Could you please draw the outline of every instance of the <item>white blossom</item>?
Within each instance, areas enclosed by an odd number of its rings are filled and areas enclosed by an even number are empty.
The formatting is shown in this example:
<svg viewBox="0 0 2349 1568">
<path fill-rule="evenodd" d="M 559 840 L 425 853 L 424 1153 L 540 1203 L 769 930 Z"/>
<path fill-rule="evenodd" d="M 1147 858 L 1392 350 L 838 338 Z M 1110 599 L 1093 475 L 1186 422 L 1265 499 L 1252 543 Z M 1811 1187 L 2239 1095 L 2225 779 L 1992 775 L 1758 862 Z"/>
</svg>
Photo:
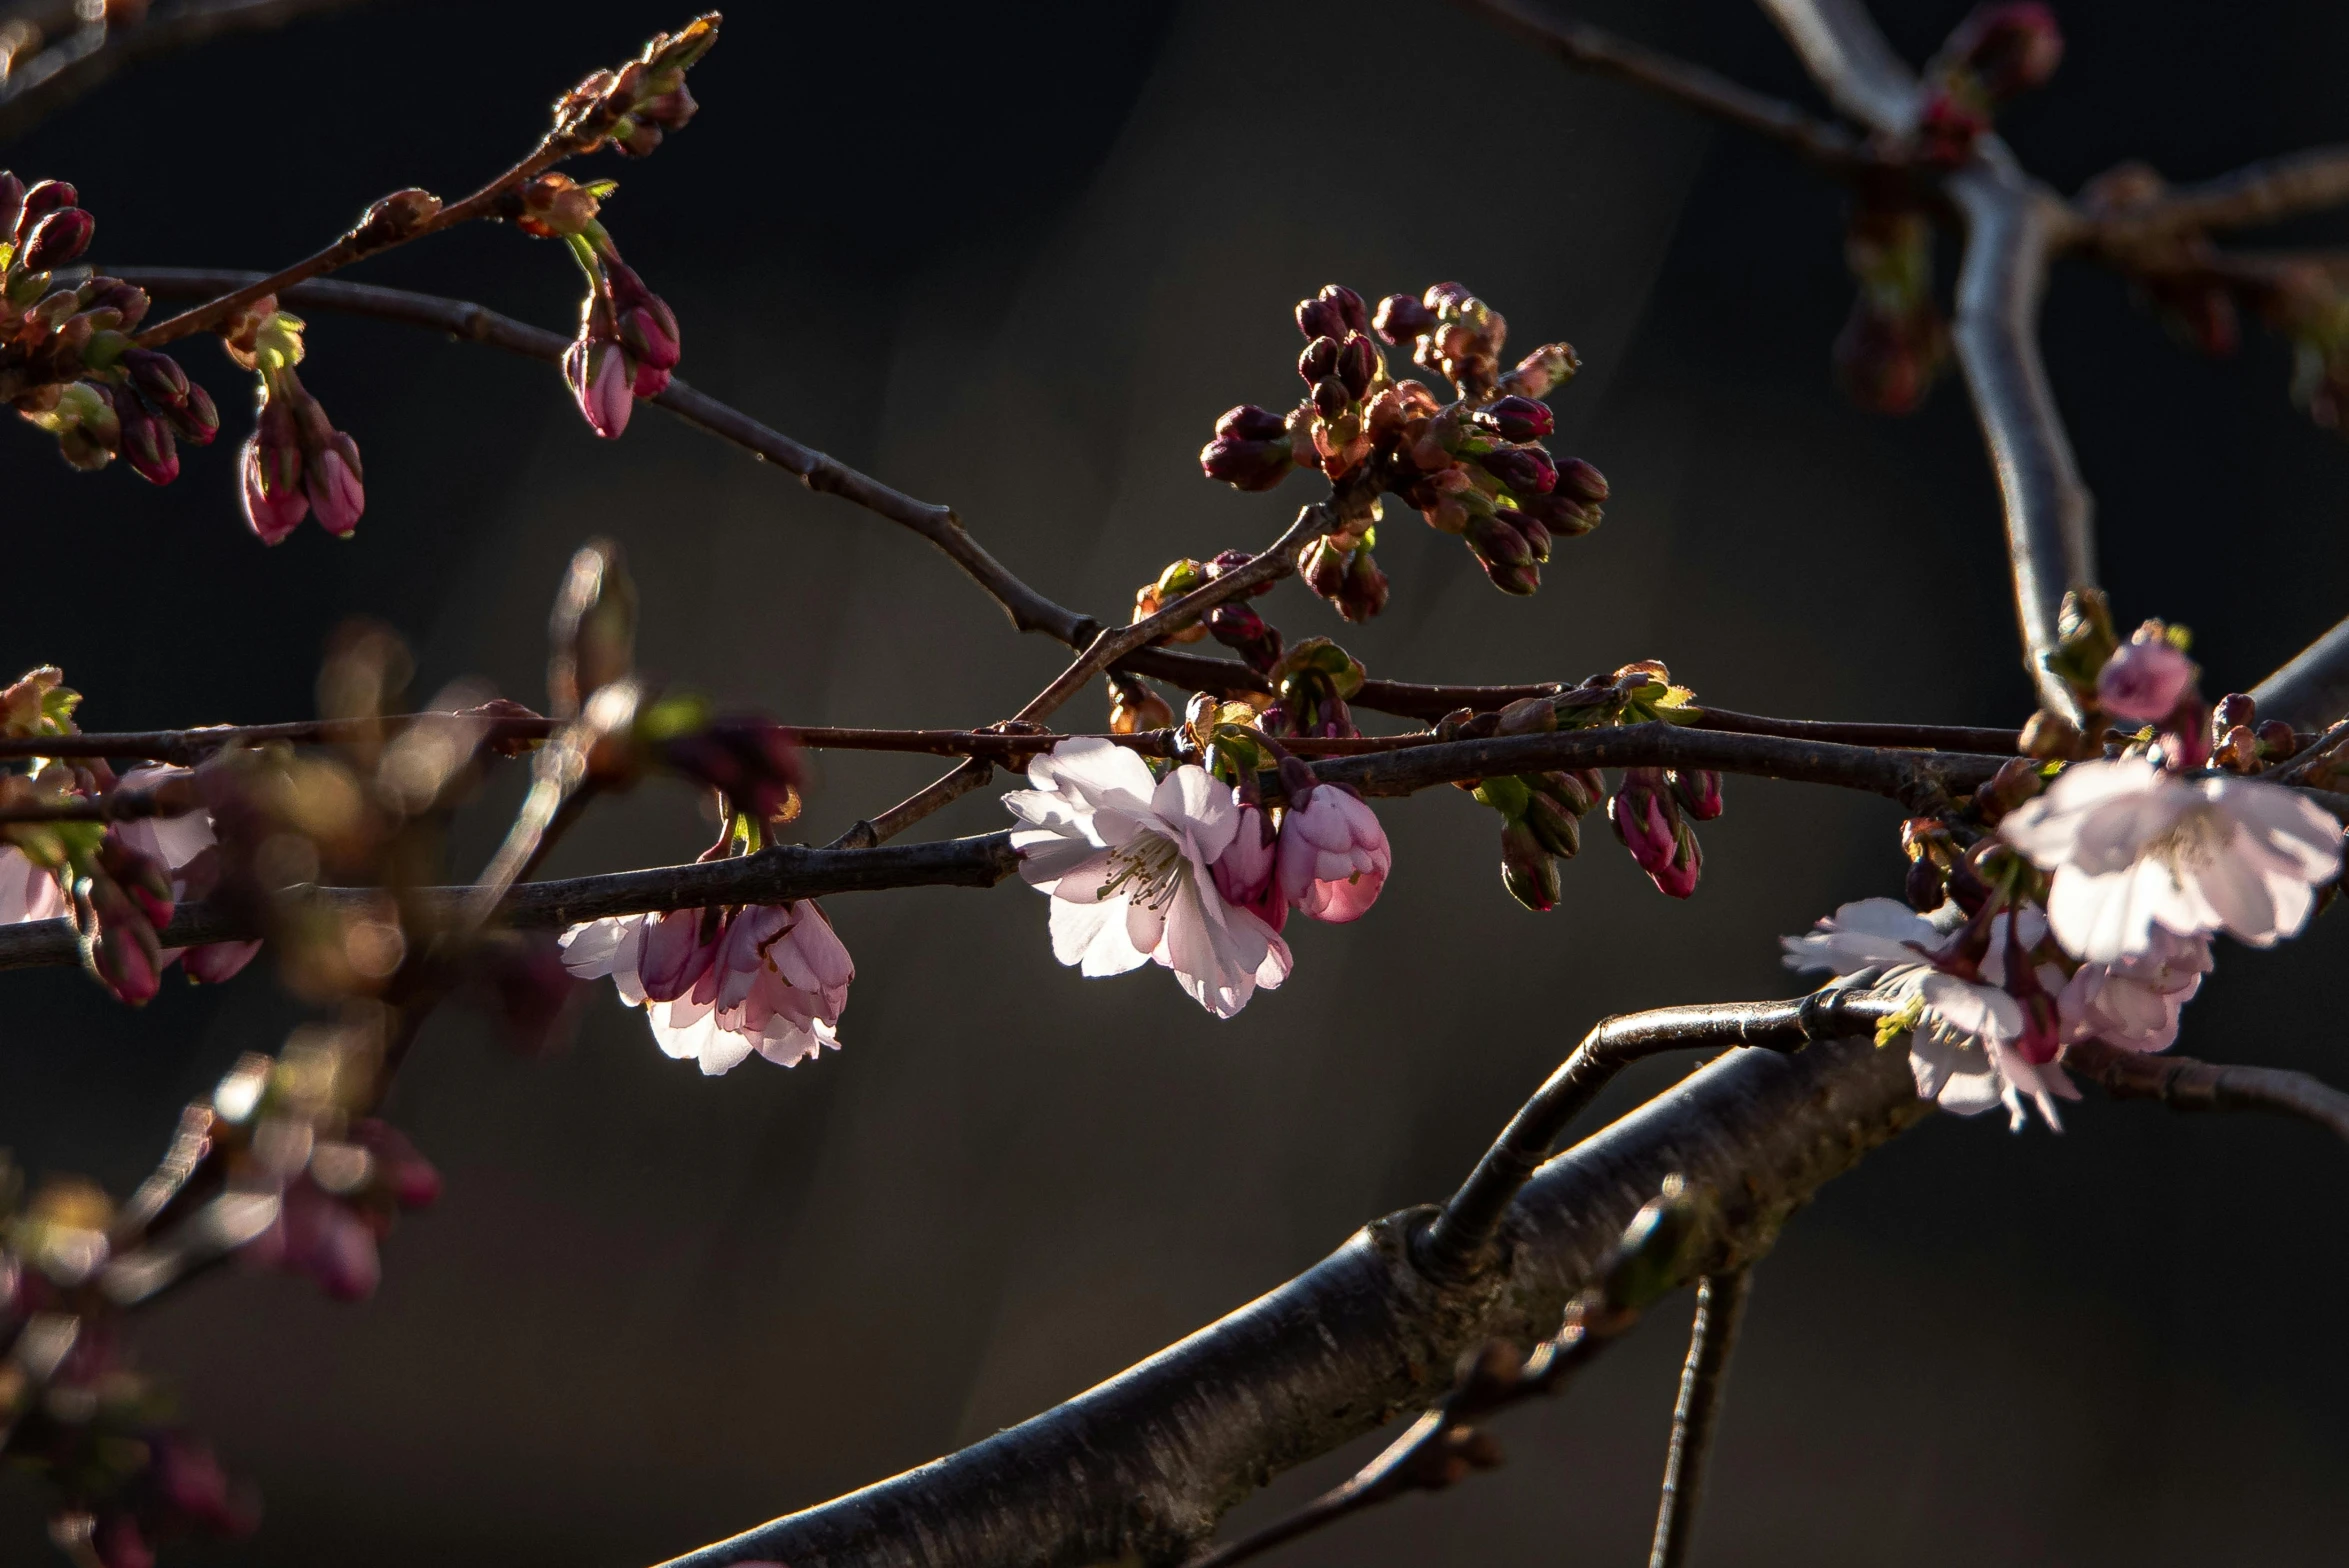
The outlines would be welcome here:
<svg viewBox="0 0 2349 1568">
<path fill-rule="evenodd" d="M 1917 1008 L 1917 1025 L 1909 1030 L 1910 1063 L 1919 1096 L 1959 1115 L 1974 1115 L 2003 1103 L 2015 1131 L 2024 1126 L 2026 1100 L 2036 1106 L 2050 1127 L 2061 1128 L 2053 1100 L 2078 1097 L 2066 1074 L 2054 1062 L 2033 1063 L 2024 1052 L 2030 1022 L 2021 1003 L 2005 987 L 2010 915 L 2000 914 L 1991 921 L 1988 947 L 1975 980 L 1934 968 L 1929 956 L 1948 942 L 1948 933 L 1898 900 L 1874 898 L 1845 904 L 1804 935 L 1781 939 L 1789 969 L 1829 970 L 1840 978 L 1878 969 L 1878 986 Z M 2036 910 L 2025 909 L 2016 930 L 2025 949 L 2037 945 L 2046 929 Z M 2052 994 L 2065 984 L 2060 970 L 2045 964 L 2035 978 Z"/>
<path fill-rule="evenodd" d="M 1124 973 L 1150 960 L 1171 970 L 1189 995 L 1220 1018 L 1240 1012 L 1258 987 L 1278 987 L 1292 969 L 1291 952 L 1276 931 L 1247 909 L 1226 901 L 1210 870 L 1242 825 L 1242 810 L 1232 790 L 1195 765 L 1180 765 L 1157 780 L 1137 753 L 1104 740 L 1080 737 L 1062 741 L 1028 770 L 1033 789 L 1006 794 L 1005 805 L 1028 826 L 1013 831 L 1024 879 L 1052 898 L 1049 926 L 1055 958 L 1090 977 Z"/>
<path fill-rule="evenodd" d="M 2059 943 L 2085 961 L 2109 963 L 2150 953 L 2157 928 L 2186 938 L 2222 931 L 2262 948 L 2301 930 L 2313 908 L 2314 889 L 2340 872 L 2341 828 L 2308 798 L 2280 785 L 2221 775 L 2187 779 L 2135 758 L 2077 763 L 2064 771 L 2043 795 L 2019 808 L 2000 824 L 2000 835 L 2051 875 L 2047 914 Z"/>
</svg>

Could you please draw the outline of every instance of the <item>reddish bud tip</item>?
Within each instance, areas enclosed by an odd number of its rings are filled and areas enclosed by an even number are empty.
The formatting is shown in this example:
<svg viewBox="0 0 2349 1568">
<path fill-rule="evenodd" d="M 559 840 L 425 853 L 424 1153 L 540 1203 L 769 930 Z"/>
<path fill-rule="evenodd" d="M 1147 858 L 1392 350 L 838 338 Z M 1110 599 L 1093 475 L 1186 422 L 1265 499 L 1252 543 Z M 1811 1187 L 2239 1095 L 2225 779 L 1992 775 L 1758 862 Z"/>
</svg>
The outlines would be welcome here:
<svg viewBox="0 0 2349 1568">
<path fill-rule="evenodd" d="M 1478 412 L 1475 417 L 1477 423 L 1499 435 L 1504 440 L 1517 443 L 1536 441 L 1549 436 L 1554 431 L 1554 415 L 1547 405 L 1521 396 L 1511 395 L 1498 400 Z"/>
<path fill-rule="evenodd" d="M 94 231 L 94 218 L 86 211 L 77 207 L 65 207 L 49 213 L 39 220 L 26 241 L 19 263 L 29 272 L 45 272 L 71 263 L 87 249 Z"/>
</svg>

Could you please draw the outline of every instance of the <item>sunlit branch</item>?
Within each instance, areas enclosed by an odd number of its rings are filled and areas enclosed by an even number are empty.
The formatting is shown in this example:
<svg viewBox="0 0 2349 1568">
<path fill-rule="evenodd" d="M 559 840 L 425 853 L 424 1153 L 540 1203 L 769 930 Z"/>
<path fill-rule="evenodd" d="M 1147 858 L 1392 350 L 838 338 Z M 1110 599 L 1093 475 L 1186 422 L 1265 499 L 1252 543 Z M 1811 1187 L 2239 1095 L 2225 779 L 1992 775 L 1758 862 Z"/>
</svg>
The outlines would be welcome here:
<svg viewBox="0 0 2349 1568">
<path fill-rule="evenodd" d="M 1877 131 L 1896 136 L 1905 135 L 1914 127 L 1921 95 L 1913 72 L 1896 56 L 1860 0 L 1759 0 L 1760 6 L 1792 44 L 1811 76 L 1837 108 Z"/>
<path fill-rule="evenodd" d="M 2349 619 L 2344 619 L 2278 670 L 2250 690 L 2263 717 L 2283 718 L 2298 725 L 2319 724 L 2349 712 Z"/>
</svg>

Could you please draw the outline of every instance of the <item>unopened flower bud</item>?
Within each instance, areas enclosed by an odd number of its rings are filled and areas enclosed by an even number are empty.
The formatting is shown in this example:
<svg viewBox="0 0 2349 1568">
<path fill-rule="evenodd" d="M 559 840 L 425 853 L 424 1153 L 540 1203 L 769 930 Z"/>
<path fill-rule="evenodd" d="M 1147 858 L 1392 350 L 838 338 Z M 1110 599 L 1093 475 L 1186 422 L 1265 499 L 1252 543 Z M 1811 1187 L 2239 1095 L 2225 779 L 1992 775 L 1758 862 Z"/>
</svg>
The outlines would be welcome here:
<svg viewBox="0 0 2349 1568">
<path fill-rule="evenodd" d="M 1353 402 L 1352 395 L 1344 383 L 1333 376 L 1315 383 L 1311 395 L 1314 408 L 1324 419 L 1335 420 L 1344 415 Z"/>
<path fill-rule="evenodd" d="M 1589 813 L 1604 794 L 1603 782 L 1597 779 L 1594 770 L 1574 771 L 1559 770 L 1524 777 L 1529 786 L 1549 795 L 1578 817 Z"/>
<path fill-rule="evenodd" d="M 1521 497 L 1547 494 L 1556 486 L 1558 476 L 1556 469 L 1546 453 L 1535 447 L 1501 448 L 1483 455 L 1477 460 L 1496 480 Z"/>
<path fill-rule="evenodd" d="M 71 263 L 87 249 L 94 231 L 94 218 L 85 210 L 75 207 L 65 207 L 49 213 L 34 227 L 24 246 L 18 262 L 29 272 L 46 272 Z"/>
<path fill-rule="evenodd" d="M 1221 434 L 1201 449 L 1199 461 L 1203 472 L 1208 478 L 1225 482 L 1243 491 L 1262 491 L 1278 485 L 1295 467 L 1293 441 L 1284 431 L 1270 439 L 1248 439 Z"/>
<path fill-rule="evenodd" d="M 1241 655 L 1248 664 L 1260 672 L 1266 671 L 1279 661 L 1283 646 L 1282 635 L 1253 610 L 1242 604 L 1227 602 L 1210 611 L 1204 620 L 1208 630 L 1217 640 Z"/>
<path fill-rule="evenodd" d="M 2044 709 L 2034 712 L 2021 731 L 2020 748 L 2024 755 L 2043 761 L 2068 759 L 2077 755 L 2081 737 L 2078 728 L 2065 716 Z"/>
<path fill-rule="evenodd" d="M 1563 858 L 1572 858 L 1580 849 L 1580 826 L 1578 817 L 1545 791 L 1533 791 L 1528 794 L 1523 821 L 1543 848 L 1551 854 Z"/>
<path fill-rule="evenodd" d="M 172 431 L 135 397 L 122 397 L 116 405 L 121 427 L 121 455 L 141 477 L 156 485 L 168 484 L 178 477 L 179 462 Z"/>
<path fill-rule="evenodd" d="M 1299 329 L 1308 340 L 1326 337 L 1334 340 L 1343 338 L 1349 330 L 1343 312 L 1333 300 L 1317 297 L 1299 302 L 1294 315 Z"/>
<path fill-rule="evenodd" d="M 365 500 L 359 451 L 353 438 L 337 430 L 318 451 L 307 454 L 305 480 L 308 497 L 319 523 L 330 533 L 340 536 L 350 535 L 364 511 Z"/>
<path fill-rule="evenodd" d="M 1309 542 L 1300 553 L 1299 574 L 1313 592 L 1326 599 L 1335 598 L 1343 587 L 1347 573 L 1349 553 L 1326 536 L 1320 536 Z"/>
<path fill-rule="evenodd" d="M 1993 825 L 2039 793 L 2044 783 L 2037 760 L 2019 756 L 2005 762 L 1993 777 L 1976 792 L 1975 803 L 1985 823 Z"/>
<path fill-rule="evenodd" d="M 1287 430 L 1284 418 L 1256 405 L 1238 405 L 1226 411 L 1215 424 L 1216 436 L 1252 441 L 1274 440 L 1286 436 Z"/>
<path fill-rule="evenodd" d="M 217 409 L 210 395 L 199 385 L 191 384 L 185 404 L 164 409 L 161 414 L 180 440 L 198 446 L 208 445 L 217 436 L 220 422 Z"/>
<path fill-rule="evenodd" d="M 2236 726 L 2221 736 L 2210 758 L 2218 766 L 2239 774 L 2252 774 L 2258 772 L 2262 765 L 2256 732 L 2248 726 Z"/>
<path fill-rule="evenodd" d="M 1344 385 L 1353 400 L 1359 402 L 1367 396 L 1380 362 L 1377 349 L 1367 336 L 1357 332 L 1348 336 L 1341 344 L 1337 356 L 1335 374 Z"/>
<path fill-rule="evenodd" d="M 2256 725 L 2255 733 L 2261 756 L 2271 762 L 2283 761 L 2295 755 L 2300 748 L 2297 734 L 2288 722 L 2271 719 Z"/>
<path fill-rule="evenodd" d="M 1427 333 L 1435 324 L 1436 314 L 1415 297 L 1403 294 L 1393 294 L 1381 300 L 1374 322 L 1375 330 L 1381 339 L 1391 345 L 1398 345 Z"/>
<path fill-rule="evenodd" d="M 719 719 L 700 731 L 670 739 L 662 748 L 663 759 L 671 768 L 724 794 L 732 809 L 762 822 L 796 815 L 804 770 L 796 740 L 787 729 L 758 718 Z"/>
<path fill-rule="evenodd" d="M 1929 858 L 1921 858 L 1911 863 L 1905 878 L 1904 893 L 1911 907 L 1922 913 L 1929 913 L 1938 908 L 1947 900 L 1944 870 Z"/>
<path fill-rule="evenodd" d="M 578 408 L 597 436 L 616 440 L 626 429 L 633 407 L 632 375 L 622 345 L 616 340 L 591 338 L 584 335 L 571 343 L 564 353 L 562 366 Z"/>
<path fill-rule="evenodd" d="M 1332 376 L 1337 368 L 1339 345 L 1335 337 L 1323 336 L 1312 340 L 1300 354 L 1297 364 L 1298 375 L 1310 386 Z"/>
<path fill-rule="evenodd" d="M 1980 6 L 1957 28 L 1943 48 L 1944 57 L 1971 70 L 1991 99 L 2004 101 L 2047 82 L 2059 65 L 2065 44 L 2051 9 L 2035 0 L 2015 0 L 2005 3 Z"/>
<path fill-rule="evenodd" d="M 134 387 L 152 403 L 177 407 L 189 397 L 190 384 L 183 370 L 169 354 L 134 347 L 126 352 L 120 362 Z"/>
<path fill-rule="evenodd" d="M 2194 683 L 2197 669 L 2184 652 L 2160 635 L 2141 634 L 2115 651 L 2097 676 L 2097 701 L 2105 711 L 2119 718 L 2141 723 L 2159 722 L 2169 716 Z"/>
<path fill-rule="evenodd" d="M 1367 544 L 1353 551 L 1349 559 L 1345 580 L 1339 592 L 1333 596 L 1333 604 L 1346 621 L 1360 623 L 1374 617 L 1385 607 L 1389 596 L 1389 583 L 1386 575 L 1376 562 Z"/>
<path fill-rule="evenodd" d="M 266 398 L 259 412 L 255 434 L 246 442 L 241 455 L 241 497 L 248 524 L 264 544 L 273 545 L 283 540 L 308 514 L 310 505 L 303 482 L 303 464 L 298 434 L 289 410 L 278 399 Z"/>
<path fill-rule="evenodd" d="M 2235 727 L 2256 725 L 2257 701 L 2247 694 L 2238 692 L 2225 695 L 2214 707 L 2211 721 L 2214 736 L 2221 736 Z"/>
<path fill-rule="evenodd" d="M 1663 771 L 1655 768 L 1626 768 L 1621 785 L 1608 802 L 1609 823 L 1636 863 L 1653 877 L 1669 866 L 1678 848 L 1675 830 L 1678 818 Z"/>
<path fill-rule="evenodd" d="M 1556 906 L 1561 893 L 1561 875 L 1557 860 L 1545 850 L 1535 832 L 1522 820 L 1509 822 L 1501 829 L 1501 871 L 1505 888 L 1517 901 L 1533 912 L 1548 912 Z"/>
<path fill-rule="evenodd" d="M 18 220 L 12 227 L 12 232 L 21 239 L 29 235 L 42 216 L 57 210 L 76 207 L 78 203 L 78 191 L 71 183 L 59 180 L 41 180 L 23 193 Z"/>
<path fill-rule="evenodd" d="M 10 171 L 0 169 L 0 239 L 13 240 L 22 214 L 26 191 L 21 179 Z"/>
<path fill-rule="evenodd" d="M 1724 809 L 1719 772 L 1708 769 L 1678 769 L 1668 774 L 1674 797 L 1684 815 L 1694 820 L 1707 821 L 1718 818 Z"/>
<path fill-rule="evenodd" d="M 1508 567 L 1521 567 L 1533 564 L 1532 553 L 1522 534 L 1498 512 L 1471 516 L 1464 536 L 1471 549 L 1483 563 Z"/>
<path fill-rule="evenodd" d="M 1155 691 L 1138 680 L 1126 680 L 1113 677 L 1109 725 L 1111 733 L 1127 735 L 1174 727 L 1175 717 L 1170 705 Z"/>
<path fill-rule="evenodd" d="M 1521 396 L 1511 395 L 1500 399 L 1480 410 L 1474 415 L 1476 423 L 1498 434 L 1503 440 L 1516 443 L 1537 441 L 1553 433 L 1555 416 L 1546 404 Z"/>
</svg>

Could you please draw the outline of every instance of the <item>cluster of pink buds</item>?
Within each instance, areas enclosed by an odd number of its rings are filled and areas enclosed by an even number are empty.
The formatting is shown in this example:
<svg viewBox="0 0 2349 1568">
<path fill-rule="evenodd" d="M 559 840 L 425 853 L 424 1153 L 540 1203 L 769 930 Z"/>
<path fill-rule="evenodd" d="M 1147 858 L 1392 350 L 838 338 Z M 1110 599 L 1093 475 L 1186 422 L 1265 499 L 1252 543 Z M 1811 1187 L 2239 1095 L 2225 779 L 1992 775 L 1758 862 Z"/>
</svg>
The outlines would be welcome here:
<svg viewBox="0 0 2349 1568">
<path fill-rule="evenodd" d="M 1367 675 L 1364 666 L 1328 638 L 1316 637 L 1299 642 L 1284 652 L 1266 673 L 1273 686 L 1273 702 L 1259 714 L 1258 725 L 1267 734 L 1282 737 L 1343 738 L 1358 735 L 1347 702 L 1358 694 Z"/>
<path fill-rule="evenodd" d="M 1967 159 L 2002 105 L 2050 80 L 2060 61 L 2065 43 L 2050 8 L 2036 0 L 2003 0 L 1977 7 L 1950 36 L 1924 72 L 1925 90 L 1916 136 L 1918 153 L 1928 161 L 1951 168 Z"/>
<path fill-rule="evenodd" d="M 243 1247 L 246 1263 L 311 1278 L 334 1300 L 356 1301 L 372 1295 L 382 1277 L 379 1245 L 399 1212 L 429 1207 L 442 1190 L 439 1174 L 398 1129 L 363 1113 L 380 1086 L 380 1029 L 372 1021 L 298 1030 L 277 1059 L 248 1054 L 222 1080 L 212 1099 L 212 1140 L 231 1191 L 276 1201 L 275 1220 Z"/>
<path fill-rule="evenodd" d="M 616 440 L 627 427 L 636 399 L 657 397 L 668 385 L 681 356 L 680 332 L 674 312 L 623 259 L 599 217 L 601 201 L 616 188 L 609 180 L 580 185 L 558 173 L 541 176 L 514 196 L 511 216 L 527 234 L 562 239 L 587 278 L 588 290 L 582 301 L 579 332 L 562 359 L 563 372 L 582 415 L 598 436 Z"/>
<path fill-rule="evenodd" d="M 661 144 L 665 134 L 680 129 L 693 118 L 698 107 L 686 84 L 686 73 L 716 43 L 721 17 L 715 12 L 703 15 L 675 34 L 655 34 L 636 58 L 616 70 L 598 70 L 567 91 L 554 107 L 555 133 L 578 152 L 590 152 L 608 143 L 627 156 L 646 156 Z"/>
<path fill-rule="evenodd" d="M 1344 525 L 1304 548 L 1298 567 L 1310 586 L 1350 620 L 1366 620 L 1385 605 L 1389 585 L 1371 555 L 1378 512 L 1365 493 L 1392 492 L 1420 511 L 1430 526 L 1462 538 L 1494 584 L 1513 594 L 1533 593 L 1555 535 L 1586 533 L 1599 522 L 1607 481 L 1587 462 L 1555 459 L 1539 444 L 1554 431 L 1554 415 L 1540 399 L 1572 377 L 1580 362 L 1566 343 L 1545 345 L 1504 373 L 1498 368 L 1507 323 L 1459 283 L 1443 283 L 1418 298 L 1397 294 L 1384 300 L 1373 317 L 1358 293 L 1333 283 L 1297 306 L 1297 323 L 1308 340 L 1297 367 L 1308 396 L 1285 417 L 1251 404 L 1227 410 L 1200 456 L 1204 473 L 1244 490 L 1270 489 L 1296 467 L 1315 468 L 1337 488 Z M 1414 360 L 1451 381 L 1455 398 L 1446 404 L 1422 381 L 1392 376 L 1379 341 L 1412 347 Z"/>
<path fill-rule="evenodd" d="M 1293 909 L 1326 923 L 1348 923 L 1369 912 L 1393 867 L 1391 847 L 1374 812 L 1351 787 L 1319 782 L 1305 763 L 1283 751 L 1247 718 L 1244 706 L 1219 704 L 1202 693 L 1193 700 L 1187 733 L 1193 742 L 1209 737 L 1201 752 L 1217 777 L 1232 777 L 1241 815 L 1238 830 L 1209 868 L 1217 890 L 1228 903 L 1253 913 L 1278 934 Z M 1265 808 L 1258 788 L 1257 769 L 1267 761 L 1276 763 L 1284 800 L 1277 808 Z"/>
<path fill-rule="evenodd" d="M 1692 896 L 1701 875 L 1702 852 L 1690 822 L 1713 820 L 1724 810 L 1719 775 L 1709 769 L 1629 768 L 1611 799 L 1599 769 L 1555 771 L 1461 781 L 1458 786 L 1501 815 L 1502 881 L 1513 897 L 1536 913 L 1554 908 L 1561 894 L 1560 861 L 1575 857 L 1581 845 L 1580 819 L 1606 797 L 1608 819 L 1617 837 L 1659 890 L 1679 899 Z M 1492 712 L 1457 711 L 1437 724 L 1436 734 L 1446 740 L 1683 721 L 1695 713 L 1692 692 L 1672 684 L 1663 664 L 1650 660 L 1627 665 L 1610 676 L 1597 676 L 1554 697 L 1525 698 Z"/>
<path fill-rule="evenodd" d="M 264 544 L 277 545 L 311 514 L 330 535 L 349 536 L 366 509 L 362 463 L 354 438 L 334 427 L 316 398 L 308 392 L 295 368 L 305 358 L 304 321 L 278 309 L 274 296 L 263 296 L 232 317 L 221 329 L 224 346 L 238 365 L 256 372 L 256 429 L 242 449 L 240 464 L 241 501 L 250 528 Z"/>
<path fill-rule="evenodd" d="M 166 484 L 179 475 L 178 442 L 206 445 L 218 434 L 219 416 L 207 392 L 192 383 L 169 355 L 136 347 L 130 335 L 149 310 L 148 295 L 120 279 L 98 276 L 68 282 L 54 275 L 87 250 L 95 225 L 70 183 L 47 179 L 27 188 L 15 174 L 0 170 L 0 391 L 26 420 L 55 436 L 64 459 L 79 469 L 99 470 L 119 456 L 151 483 Z"/>
</svg>

